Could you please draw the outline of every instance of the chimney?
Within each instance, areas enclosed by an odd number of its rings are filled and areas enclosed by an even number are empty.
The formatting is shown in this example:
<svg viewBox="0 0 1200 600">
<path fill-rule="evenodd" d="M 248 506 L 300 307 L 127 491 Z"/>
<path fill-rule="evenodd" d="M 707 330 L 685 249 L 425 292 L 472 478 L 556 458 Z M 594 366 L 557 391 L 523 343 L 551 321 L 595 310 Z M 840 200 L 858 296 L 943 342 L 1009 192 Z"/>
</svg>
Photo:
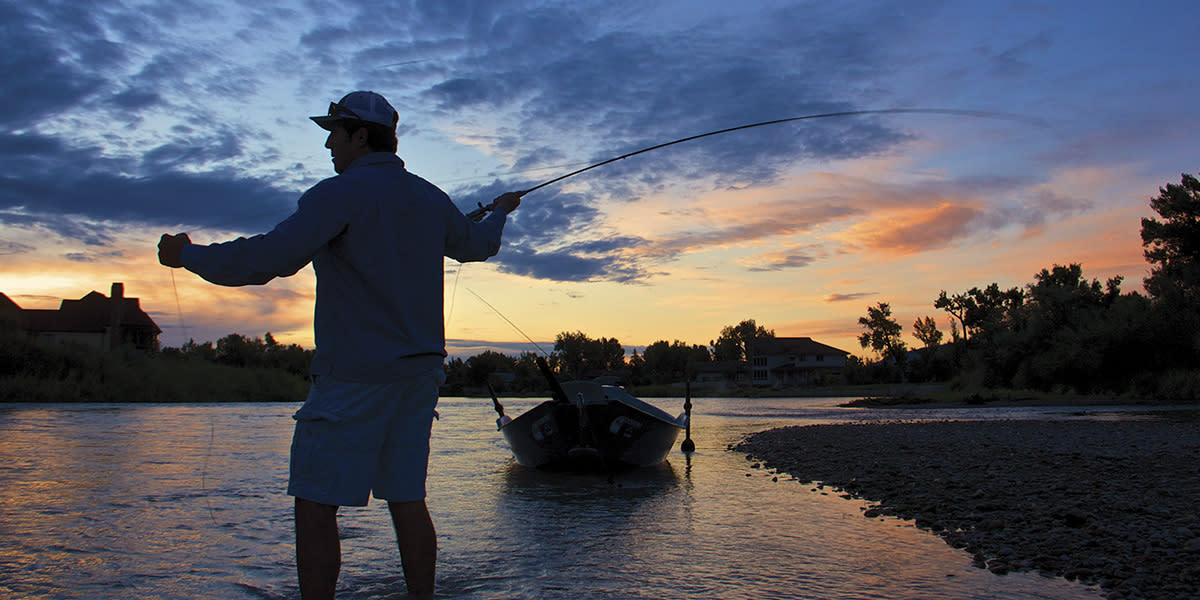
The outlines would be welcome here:
<svg viewBox="0 0 1200 600">
<path fill-rule="evenodd" d="M 109 300 L 110 312 L 110 347 L 115 348 L 119 347 L 122 339 L 122 330 L 121 326 L 125 303 L 123 282 L 113 282 L 111 289 L 111 295 Z"/>
</svg>

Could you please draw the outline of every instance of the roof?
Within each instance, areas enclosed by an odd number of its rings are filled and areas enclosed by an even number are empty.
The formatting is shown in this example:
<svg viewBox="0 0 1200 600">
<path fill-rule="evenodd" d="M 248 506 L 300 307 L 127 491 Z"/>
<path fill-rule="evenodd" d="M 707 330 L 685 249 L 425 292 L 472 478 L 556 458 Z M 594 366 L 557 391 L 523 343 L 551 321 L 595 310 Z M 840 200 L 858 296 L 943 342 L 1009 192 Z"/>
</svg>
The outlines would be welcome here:
<svg viewBox="0 0 1200 600">
<path fill-rule="evenodd" d="M 6 314 L 12 312 L 18 312 L 22 310 L 18 305 L 3 293 L 0 291 L 0 314 Z"/>
<path fill-rule="evenodd" d="M 846 351 L 814 341 L 809 337 L 777 337 L 772 339 L 765 339 L 756 341 L 753 348 L 755 355 L 839 355 L 843 356 L 851 354 Z"/>
<path fill-rule="evenodd" d="M 0 312 L 8 312 L 10 305 L 21 311 L 25 325 L 30 330 L 48 332 L 103 332 L 112 323 L 112 313 L 110 307 L 113 300 L 96 291 L 93 291 L 78 300 L 63 300 L 58 310 L 42 309 L 22 309 L 0 292 Z M 161 330 L 155 323 L 140 307 L 140 302 L 138 298 L 119 297 L 121 327 L 140 329 L 149 329 L 161 334 Z"/>
</svg>

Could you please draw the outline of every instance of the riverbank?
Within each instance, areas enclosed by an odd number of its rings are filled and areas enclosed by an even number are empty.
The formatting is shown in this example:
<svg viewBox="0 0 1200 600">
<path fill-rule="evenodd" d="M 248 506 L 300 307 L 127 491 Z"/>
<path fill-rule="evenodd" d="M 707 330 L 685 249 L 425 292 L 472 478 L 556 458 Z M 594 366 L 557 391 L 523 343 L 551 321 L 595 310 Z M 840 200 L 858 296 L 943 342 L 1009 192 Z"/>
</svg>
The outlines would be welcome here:
<svg viewBox="0 0 1200 600">
<path fill-rule="evenodd" d="M 1113 421 L 1027 421 L 828 425 L 783 428 L 754 434 L 736 447 L 765 467 L 807 482 L 817 482 L 873 503 L 864 513 L 869 518 L 888 516 L 911 520 L 973 556 L 976 565 L 1001 575 L 1016 570 L 1034 571 L 1100 586 L 1112 600 L 1200 598 L 1200 431 L 1193 411 L 1165 419 Z"/>
</svg>

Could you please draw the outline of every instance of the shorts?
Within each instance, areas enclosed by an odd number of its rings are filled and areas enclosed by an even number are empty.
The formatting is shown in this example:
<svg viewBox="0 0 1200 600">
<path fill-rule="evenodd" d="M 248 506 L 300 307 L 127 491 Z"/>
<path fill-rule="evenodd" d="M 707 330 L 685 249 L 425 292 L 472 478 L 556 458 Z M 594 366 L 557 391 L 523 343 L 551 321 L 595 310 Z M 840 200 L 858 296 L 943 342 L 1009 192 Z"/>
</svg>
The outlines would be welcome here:
<svg viewBox="0 0 1200 600">
<path fill-rule="evenodd" d="M 306 402 L 295 414 L 296 425 L 291 448 L 288 494 L 302 499 L 335 506 L 366 506 L 372 494 L 378 499 L 396 502 L 424 500 L 432 423 L 438 398 L 438 387 L 445 379 L 444 371 L 438 368 L 390 383 L 379 384 L 347 381 L 325 376 L 314 377 Z"/>
</svg>

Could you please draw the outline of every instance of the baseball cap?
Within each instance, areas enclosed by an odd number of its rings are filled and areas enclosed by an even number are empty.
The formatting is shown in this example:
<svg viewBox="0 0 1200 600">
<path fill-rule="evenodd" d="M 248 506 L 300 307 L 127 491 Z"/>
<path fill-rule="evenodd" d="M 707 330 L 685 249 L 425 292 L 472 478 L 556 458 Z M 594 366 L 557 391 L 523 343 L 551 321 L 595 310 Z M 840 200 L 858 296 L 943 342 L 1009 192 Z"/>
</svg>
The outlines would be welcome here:
<svg viewBox="0 0 1200 600">
<path fill-rule="evenodd" d="M 398 121 L 398 114 L 383 96 L 371 91 L 356 91 L 345 95 L 338 103 L 330 103 L 327 115 L 310 117 L 316 124 L 326 130 L 330 130 L 340 121 L 346 119 L 355 119 L 391 127 L 395 127 Z"/>
</svg>

